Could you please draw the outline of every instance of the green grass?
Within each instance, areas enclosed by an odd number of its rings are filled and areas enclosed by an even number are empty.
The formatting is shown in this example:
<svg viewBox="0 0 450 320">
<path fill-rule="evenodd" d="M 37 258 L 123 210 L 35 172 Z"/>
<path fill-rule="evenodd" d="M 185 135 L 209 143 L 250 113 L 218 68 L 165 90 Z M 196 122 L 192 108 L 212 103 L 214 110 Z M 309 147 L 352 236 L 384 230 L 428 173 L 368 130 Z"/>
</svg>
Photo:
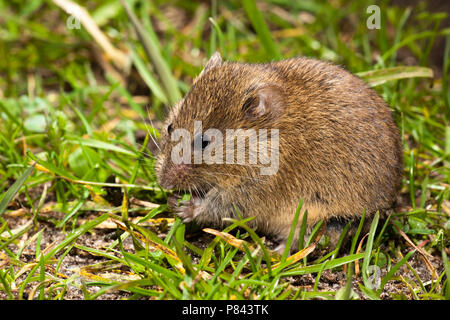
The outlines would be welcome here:
<svg viewBox="0 0 450 320">
<path fill-rule="evenodd" d="M 450 142 L 448 73 L 450 61 L 450 30 L 441 27 L 445 14 L 426 11 L 423 3 L 413 8 L 400 8 L 379 1 L 382 17 L 380 30 L 368 30 L 366 9 L 373 1 L 346 2 L 273 0 L 264 2 L 247 1 L 213 1 L 209 4 L 174 0 L 164 7 L 163 1 L 80 1 L 112 44 L 126 55 L 128 66 L 119 65 L 111 55 L 105 54 L 86 27 L 71 30 L 66 27 L 67 14 L 50 0 L 0 1 L 0 199 L 0 297 L 6 299 L 64 299 L 74 290 L 86 299 L 101 299 L 104 295 L 124 293 L 126 298 L 182 299 L 450 299 L 449 235 L 450 193 Z M 157 126 L 164 117 L 164 108 L 174 104 L 187 90 L 209 56 L 217 50 L 229 59 L 244 62 L 262 62 L 303 55 L 332 61 L 363 77 L 392 107 L 402 135 L 405 163 L 402 192 L 405 205 L 386 222 L 375 218 L 367 236 L 358 229 L 350 249 L 340 247 L 313 258 L 305 253 L 320 249 L 313 236 L 305 243 L 300 243 L 301 254 L 293 258 L 273 255 L 262 237 L 246 225 L 247 220 L 234 221 L 203 247 L 195 241 L 199 234 L 167 213 L 167 192 L 157 185 L 153 167 L 154 157 L 146 146 L 159 136 Z M 75 251 L 99 260 L 68 273 L 65 263 Z M 345 282 L 339 290 L 330 290 L 322 281 L 328 272 L 345 274 Z M 432 44 L 438 41 L 444 42 L 444 61 L 433 61 Z M 86 239 L 105 238 L 112 233 L 114 237 L 103 246 L 90 245 Z M 314 280 L 308 285 L 299 285 L 297 281 L 310 274 Z M 51 230 L 63 236 L 52 242 L 47 238 Z M 374 285 L 373 270 L 381 270 L 378 287 Z M 109 233 L 102 226 L 107 222 L 115 222 Z M 305 222 L 295 219 L 292 225 L 305 226 Z M 405 53 L 415 64 L 406 66 Z M 120 3 L 129 3 L 128 16 Z M 144 140 L 137 137 L 140 131 L 148 134 Z M 320 233 L 321 226 L 317 224 L 314 234 Z M 231 231 L 235 238 L 224 240 Z M 442 69 L 437 76 L 431 69 Z"/>
</svg>

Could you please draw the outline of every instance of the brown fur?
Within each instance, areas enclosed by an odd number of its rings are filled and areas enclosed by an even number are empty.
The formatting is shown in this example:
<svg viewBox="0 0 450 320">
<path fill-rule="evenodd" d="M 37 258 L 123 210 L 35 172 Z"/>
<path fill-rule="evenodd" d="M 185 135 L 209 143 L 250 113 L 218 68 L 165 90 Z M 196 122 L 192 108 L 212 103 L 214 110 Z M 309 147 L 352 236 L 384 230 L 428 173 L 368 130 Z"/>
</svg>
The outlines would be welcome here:
<svg viewBox="0 0 450 320">
<path fill-rule="evenodd" d="M 171 111 L 163 130 L 162 151 L 158 158 L 156 169 L 160 185 L 194 191 L 195 199 L 180 209 L 180 215 L 187 221 L 194 219 L 204 225 L 221 225 L 223 217 L 236 217 L 234 205 L 244 217 L 255 216 L 251 225 L 260 232 L 277 237 L 282 241 L 286 241 L 299 200 L 304 197 L 303 210 L 308 209 L 308 225 L 312 225 L 321 219 L 342 218 L 359 218 L 365 209 L 369 217 L 378 210 L 386 210 L 392 207 L 401 180 L 402 156 L 400 137 L 390 109 L 380 96 L 371 89 L 360 79 L 344 69 L 326 62 L 304 58 L 296 58 L 265 64 L 246 64 L 231 62 L 223 63 L 217 53 L 209 62 L 188 93 Z M 166 127 L 188 129 L 193 133 L 193 120 L 202 120 L 204 131 L 209 128 L 225 129 L 232 128 L 279 129 L 279 171 L 273 176 L 261 176 L 258 165 L 215 164 L 175 165 L 171 162 L 170 152 L 175 143 L 170 141 Z M 263 98 L 266 109 L 258 107 L 258 102 Z"/>
</svg>

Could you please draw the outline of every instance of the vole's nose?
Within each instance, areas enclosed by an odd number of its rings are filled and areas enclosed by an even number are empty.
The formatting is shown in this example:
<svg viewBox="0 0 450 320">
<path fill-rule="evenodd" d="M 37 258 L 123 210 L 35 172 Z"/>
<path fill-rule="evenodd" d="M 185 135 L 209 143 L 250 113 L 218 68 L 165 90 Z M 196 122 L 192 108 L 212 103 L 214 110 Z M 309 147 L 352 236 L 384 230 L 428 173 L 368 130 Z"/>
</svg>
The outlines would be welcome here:
<svg viewBox="0 0 450 320">
<path fill-rule="evenodd" d="M 174 187 L 174 185 L 167 180 L 161 180 L 157 179 L 159 180 L 158 182 L 160 186 L 167 190 L 173 189 Z"/>
<path fill-rule="evenodd" d="M 172 189 L 175 187 L 181 187 L 189 170 L 189 165 L 182 163 L 178 164 L 174 164 L 169 167 L 162 170 L 162 174 L 158 176 L 158 182 L 163 188 L 168 189 Z"/>
</svg>

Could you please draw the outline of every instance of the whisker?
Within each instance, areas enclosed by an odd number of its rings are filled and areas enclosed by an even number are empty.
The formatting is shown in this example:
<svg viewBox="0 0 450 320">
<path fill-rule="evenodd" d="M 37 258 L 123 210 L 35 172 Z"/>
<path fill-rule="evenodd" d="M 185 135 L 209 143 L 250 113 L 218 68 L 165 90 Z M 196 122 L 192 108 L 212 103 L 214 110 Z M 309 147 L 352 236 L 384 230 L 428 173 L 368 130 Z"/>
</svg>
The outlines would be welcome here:
<svg viewBox="0 0 450 320">
<path fill-rule="evenodd" d="M 219 192 L 217 188 L 211 183 L 206 181 L 206 183 L 210 186 L 210 190 L 212 190 L 212 189 L 218 192 Z M 208 192 L 204 191 L 204 198 L 206 195 L 207 193 Z"/>
<path fill-rule="evenodd" d="M 146 106 L 147 114 L 151 124 L 153 130 L 153 134 L 155 135 L 155 131 L 152 120 L 151 119 L 149 115 L 149 109 L 147 104 Z M 157 143 L 155 139 L 154 140 L 152 136 L 151 136 L 153 141 L 159 150 L 161 151 L 161 149 Z"/>
<path fill-rule="evenodd" d="M 150 132 L 150 131 L 147 125 L 146 121 L 141 114 L 140 116 L 146 128 L 148 134 L 154 143 L 161 152 L 161 150 L 159 146 L 154 138 Z M 151 122 L 151 120 L 149 114 L 148 106 L 146 106 L 147 112 L 148 117 Z M 153 132 L 153 134 L 155 134 L 155 130 L 152 126 Z"/>
<path fill-rule="evenodd" d="M 138 150 L 137 152 L 146 156 L 150 158 L 156 159 L 157 157 L 154 155 L 150 153 L 146 153 L 148 152 Z"/>
</svg>

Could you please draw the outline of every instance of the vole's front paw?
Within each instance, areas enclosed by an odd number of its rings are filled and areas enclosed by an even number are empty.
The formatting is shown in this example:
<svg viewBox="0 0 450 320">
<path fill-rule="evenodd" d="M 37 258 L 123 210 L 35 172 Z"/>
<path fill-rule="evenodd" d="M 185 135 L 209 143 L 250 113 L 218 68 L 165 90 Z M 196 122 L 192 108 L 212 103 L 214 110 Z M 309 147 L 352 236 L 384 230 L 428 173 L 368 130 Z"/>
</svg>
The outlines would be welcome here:
<svg viewBox="0 0 450 320">
<path fill-rule="evenodd" d="M 178 206 L 174 209 L 177 215 L 182 219 L 183 223 L 186 223 L 190 222 L 194 219 L 201 213 L 202 209 L 201 204 L 201 200 L 197 197 L 191 197 L 191 199 L 187 201 L 181 201 Z"/>
</svg>

